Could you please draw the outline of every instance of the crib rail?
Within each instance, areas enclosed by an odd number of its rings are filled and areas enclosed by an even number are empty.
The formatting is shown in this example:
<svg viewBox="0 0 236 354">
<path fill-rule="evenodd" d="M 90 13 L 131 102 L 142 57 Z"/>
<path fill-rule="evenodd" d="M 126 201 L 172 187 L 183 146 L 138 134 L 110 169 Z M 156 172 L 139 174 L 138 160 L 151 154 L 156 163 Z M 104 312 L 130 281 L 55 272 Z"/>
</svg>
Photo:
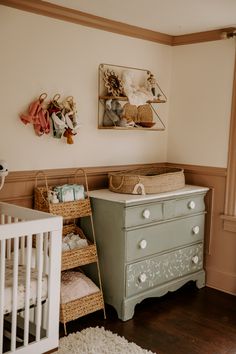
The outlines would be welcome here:
<svg viewBox="0 0 236 354">
<path fill-rule="evenodd" d="M 58 346 L 59 301 L 60 285 L 61 234 L 62 230 L 62 218 L 57 216 L 5 203 L 0 203 L 0 353 L 36 353 L 41 354 Z"/>
</svg>

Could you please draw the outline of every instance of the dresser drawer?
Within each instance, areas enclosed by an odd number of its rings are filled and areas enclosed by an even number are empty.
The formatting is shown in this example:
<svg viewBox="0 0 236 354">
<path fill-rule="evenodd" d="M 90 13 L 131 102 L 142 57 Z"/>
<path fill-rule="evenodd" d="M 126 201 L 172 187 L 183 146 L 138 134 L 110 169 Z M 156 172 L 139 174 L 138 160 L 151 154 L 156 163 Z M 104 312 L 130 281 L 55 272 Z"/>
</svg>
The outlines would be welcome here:
<svg viewBox="0 0 236 354">
<path fill-rule="evenodd" d="M 126 297 L 128 297 L 157 286 L 191 273 L 201 270 L 203 267 L 203 244 L 199 242 L 199 244 L 177 250 L 142 261 L 131 264 L 126 267 Z"/>
<path fill-rule="evenodd" d="M 126 259 L 128 262 L 157 253 L 169 250 L 203 240 L 204 234 L 204 214 L 192 216 L 183 219 L 179 219 L 172 221 L 164 222 L 156 225 L 144 227 L 126 232 Z"/>
<path fill-rule="evenodd" d="M 189 215 L 201 212 L 205 210 L 204 195 L 197 195 L 193 196 L 189 196 L 185 198 L 182 198 L 175 200 L 175 217 Z"/>
<path fill-rule="evenodd" d="M 161 202 L 156 202 L 158 203 L 153 203 L 141 205 L 130 207 L 125 208 L 125 227 L 129 227 L 143 225 L 148 224 L 152 222 L 159 221 L 163 219 L 163 203 Z"/>
<path fill-rule="evenodd" d="M 125 228 L 133 227 L 141 225 L 144 225 L 158 221 L 194 214 L 205 211 L 204 195 L 193 195 L 184 198 L 169 200 L 162 201 L 150 203 L 146 203 L 142 205 L 134 206 L 125 208 L 125 219 L 124 224 Z"/>
</svg>

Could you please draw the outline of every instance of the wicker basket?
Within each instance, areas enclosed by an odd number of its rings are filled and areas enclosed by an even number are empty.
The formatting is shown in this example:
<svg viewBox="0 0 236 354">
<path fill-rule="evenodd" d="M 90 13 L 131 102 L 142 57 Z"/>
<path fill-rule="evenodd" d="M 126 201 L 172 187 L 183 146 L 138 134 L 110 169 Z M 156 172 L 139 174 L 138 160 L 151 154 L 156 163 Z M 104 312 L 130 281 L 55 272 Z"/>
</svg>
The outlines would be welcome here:
<svg viewBox="0 0 236 354">
<path fill-rule="evenodd" d="M 137 122 L 153 122 L 153 114 L 151 106 L 149 104 L 146 104 L 138 106 L 138 115 Z"/>
<path fill-rule="evenodd" d="M 124 171 L 119 172 L 109 173 L 109 189 L 114 192 L 120 193 L 133 194 L 152 194 L 165 192 L 180 189 L 185 186 L 184 170 L 176 168 L 160 167 L 154 167 L 152 168 L 147 168 Z"/>
<path fill-rule="evenodd" d="M 54 204 L 49 202 L 48 197 L 49 189 L 46 174 L 42 171 L 38 172 L 35 177 L 34 200 L 34 208 L 38 210 L 50 213 L 55 215 L 59 215 L 65 218 L 75 218 L 87 216 L 91 215 L 91 208 L 90 201 L 88 193 L 88 186 L 86 172 L 82 169 L 77 169 L 75 173 L 74 177 L 77 177 L 79 171 L 81 171 L 84 175 L 87 193 L 86 199 L 73 201 Z M 38 175 L 43 174 L 45 181 L 45 186 L 37 186 L 38 180 Z"/>
<path fill-rule="evenodd" d="M 60 322 L 64 323 L 64 327 L 67 322 L 68 322 L 93 312 L 104 308 L 104 304 L 102 292 L 100 291 L 90 295 L 88 295 L 83 297 L 60 305 Z"/>
<path fill-rule="evenodd" d="M 123 114 L 122 114 L 123 116 L 127 121 L 128 122 L 132 121 L 137 122 L 138 112 L 137 106 L 136 105 L 132 105 L 128 103 L 126 103 L 123 107 Z"/>
<path fill-rule="evenodd" d="M 96 246 L 93 244 L 88 240 L 88 247 L 78 248 L 62 252 L 62 262 L 61 269 L 62 271 L 70 269 L 97 261 L 97 255 Z M 70 225 L 65 225 L 63 228 L 63 237 L 72 232 L 79 235 L 81 238 L 86 239 L 85 234 L 84 236 L 83 230 L 74 224 L 68 224 Z"/>
</svg>

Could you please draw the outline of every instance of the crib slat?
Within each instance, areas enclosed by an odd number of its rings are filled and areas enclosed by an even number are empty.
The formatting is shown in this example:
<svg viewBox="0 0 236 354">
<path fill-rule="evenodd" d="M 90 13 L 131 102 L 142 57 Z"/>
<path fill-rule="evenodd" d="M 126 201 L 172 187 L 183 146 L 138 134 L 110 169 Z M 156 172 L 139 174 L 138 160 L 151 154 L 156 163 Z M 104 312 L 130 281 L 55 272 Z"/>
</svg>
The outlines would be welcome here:
<svg viewBox="0 0 236 354">
<path fill-rule="evenodd" d="M 48 274 L 49 270 L 48 268 L 49 266 L 48 258 L 49 254 L 49 234 L 50 233 L 46 232 L 44 234 L 43 248 L 44 252 L 43 259 L 44 259 L 43 272 L 44 274 Z M 47 302 L 43 304 L 42 311 L 42 326 L 43 328 L 47 328 L 48 326 L 47 320 L 48 308 L 48 304 Z"/>
<path fill-rule="evenodd" d="M 14 255 L 13 274 L 13 278 L 12 297 L 12 316 L 11 335 L 11 351 L 14 351 L 16 347 L 16 337 L 17 317 L 17 305 L 18 285 L 18 273 L 19 253 L 19 238 L 15 236 L 14 241 Z"/>
<path fill-rule="evenodd" d="M 11 239 L 8 239 L 7 242 L 7 259 L 10 259 L 11 257 Z M 12 222 L 12 218 L 11 216 L 7 216 L 7 224 L 11 224 Z"/>
<path fill-rule="evenodd" d="M 48 253 L 49 249 L 48 236 L 48 232 L 47 232 L 45 233 L 44 234 L 44 245 L 43 243 L 44 249 L 44 263 L 43 272 L 46 273 L 48 272 Z"/>
<path fill-rule="evenodd" d="M 5 260 L 6 244 L 5 240 L 1 240 L 1 250 L 0 269 L 0 354 L 2 354 L 3 348 L 3 337 L 4 319 L 4 304 L 5 284 Z"/>
<path fill-rule="evenodd" d="M 21 261 L 21 264 L 25 264 L 25 236 L 23 236 L 19 239 L 21 239 L 20 243 L 21 253 L 21 259 L 20 257 Z"/>
<path fill-rule="evenodd" d="M 31 269 L 31 265 L 32 245 L 32 235 L 27 235 L 29 236 L 26 236 L 27 241 L 26 260 L 26 277 L 25 294 L 25 298 L 24 325 L 24 343 L 25 347 L 28 343 L 29 337 L 29 321 L 30 301 L 30 283 Z"/>
<path fill-rule="evenodd" d="M 40 339 L 41 326 L 42 308 L 41 300 L 42 294 L 42 280 L 43 260 L 43 234 L 42 233 L 38 234 L 37 234 L 36 238 L 37 258 L 37 270 L 38 274 L 37 289 L 37 299 L 36 318 L 36 341 L 39 341 Z"/>
<path fill-rule="evenodd" d="M 49 245 L 49 263 L 48 286 L 48 315 L 47 322 L 48 320 L 47 331 L 47 337 L 54 336 L 52 337 L 58 336 L 59 324 L 59 313 L 58 308 L 59 310 L 60 296 L 60 280 L 61 258 L 61 239 L 62 231 L 60 227 L 58 230 L 50 232 Z M 55 263 L 55 259 L 57 260 Z"/>
</svg>

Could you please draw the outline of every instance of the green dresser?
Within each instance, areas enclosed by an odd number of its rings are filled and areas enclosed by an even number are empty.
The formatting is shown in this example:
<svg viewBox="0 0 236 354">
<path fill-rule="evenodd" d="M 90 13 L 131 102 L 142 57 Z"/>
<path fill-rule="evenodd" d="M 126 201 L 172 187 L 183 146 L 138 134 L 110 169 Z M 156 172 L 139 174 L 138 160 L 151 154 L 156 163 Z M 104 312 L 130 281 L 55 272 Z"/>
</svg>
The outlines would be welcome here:
<svg viewBox="0 0 236 354">
<path fill-rule="evenodd" d="M 169 291 L 174 291 L 190 280 L 196 281 L 197 288 L 205 286 L 205 273 L 203 269 L 203 253 L 204 231 L 205 207 L 204 198 L 209 188 L 186 185 L 183 189 L 171 192 L 152 195 L 139 196 L 113 193 L 106 189 L 90 192 L 94 222 L 105 301 L 116 309 L 119 318 L 125 321 L 133 317 L 135 305 L 148 297 L 162 296 Z"/>
</svg>

